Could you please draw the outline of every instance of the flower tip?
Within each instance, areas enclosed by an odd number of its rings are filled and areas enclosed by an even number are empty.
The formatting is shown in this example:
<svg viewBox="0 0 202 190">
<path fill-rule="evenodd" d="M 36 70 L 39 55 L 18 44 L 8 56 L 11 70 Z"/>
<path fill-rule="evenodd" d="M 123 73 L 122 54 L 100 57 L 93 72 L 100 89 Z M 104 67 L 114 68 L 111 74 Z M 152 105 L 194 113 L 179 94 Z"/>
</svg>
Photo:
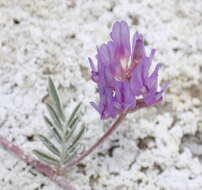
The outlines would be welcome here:
<svg viewBox="0 0 202 190">
<path fill-rule="evenodd" d="M 143 35 L 138 32 L 135 32 L 134 38 L 137 40 L 135 41 L 140 40 L 138 41 L 143 41 L 144 40 Z"/>
<path fill-rule="evenodd" d="M 156 49 L 152 49 L 149 57 L 151 58 L 149 59 L 153 59 L 154 55 L 155 57 Z"/>
<path fill-rule="evenodd" d="M 163 84 L 162 91 L 165 92 L 170 84 L 170 81 L 169 81 L 167 82 L 166 82 Z"/>
<path fill-rule="evenodd" d="M 100 110 L 98 106 L 95 102 L 90 102 L 91 106 L 100 113 Z"/>
<path fill-rule="evenodd" d="M 91 58 L 89 56 L 88 59 L 92 72 L 96 72 L 95 66 Z"/>
<path fill-rule="evenodd" d="M 114 22 L 113 26 L 122 25 L 123 24 L 124 25 L 128 25 L 126 21 L 122 20 Z"/>
<path fill-rule="evenodd" d="M 89 57 L 88 56 L 88 61 L 91 62 L 92 62 L 92 59 Z"/>
</svg>

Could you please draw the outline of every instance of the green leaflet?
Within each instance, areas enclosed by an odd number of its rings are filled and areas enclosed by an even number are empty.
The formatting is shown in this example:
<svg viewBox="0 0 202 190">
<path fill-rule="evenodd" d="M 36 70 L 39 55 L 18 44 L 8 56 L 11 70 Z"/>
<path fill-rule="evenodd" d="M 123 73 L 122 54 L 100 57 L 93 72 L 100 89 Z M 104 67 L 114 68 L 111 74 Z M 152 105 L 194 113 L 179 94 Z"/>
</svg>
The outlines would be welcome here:
<svg viewBox="0 0 202 190">
<path fill-rule="evenodd" d="M 61 122 L 58 116 L 53 107 L 54 106 L 49 105 L 51 104 L 46 104 L 47 108 L 48 111 L 52 119 L 53 120 L 55 125 L 62 130 L 63 127 Z"/>
<path fill-rule="evenodd" d="M 72 124 L 70 130 L 67 130 L 65 134 L 65 141 L 67 142 L 73 134 L 75 132 L 77 125 L 76 126 L 76 122 L 77 121 L 73 122 L 73 126 Z M 78 120 L 78 118 L 75 118 L 75 120 Z"/>
<path fill-rule="evenodd" d="M 71 144 L 66 150 L 66 151 L 70 150 L 69 151 L 74 147 L 77 146 L 77 145 L 85 130 L 84 126 L 83 128 L 81 128 L 78 134 L 74 139 Z"/>
<path fill-rule="evenodd" d="M 75 118 L 71 120 L 71 121 L 68 125 L 68 126 L 71 130 L 75 124 L 76 126 L 78 119 L 79 121 L 79 117 L 77 115 Z"/>
<path fill-rule="evenodd" d="M 75 157 L 76 157 L 76 156 L 78 152 L 78 150 L 76 150 L 72 152 L 68 154 L 67 153 L 64 160 L 64 164 L 66 164 L 70 161 Z"/>
<path fill-rule="evenodd" d="M 64 115 L 62 106 L 60 102 L 60 99 L 58 95 L 57 91 L 53 82 L 51 78 L 49 78 L 48 83 L 48 91 L 54 105 L 56 109 L 58 114 L 60 114 L 57 116 L 61 116 L 58 118 L 61 118 L 62 121 L 65 121 L 65 115 Z"/>
<path fill-rule="evenodd" d="M 51 156 L 45 153 L 38 150 L 33 150 L 34 154 L 40 159 L 38 160 L 41 160 L 47 164 L 49 165 L 53 165 L 57 167 L 59 166 L 59 161 Z"/>
<path fill-rule="evenodd" d="M 81 103 L 79 103 L 75 108 L 70 116 L 67 124 L 69 125 L 74 118 L 81 105 Z"/>
<path fill-rule="evenodd" d="M 75 139 L 72 144 L 74 145 L 75 144 L 79 141 L 83 134 L 85 130 L 85 128 L 83 126 L 80 130 L 80 131 Z"/>
<path fill-rule="evenodd" d="M 44 119 L 47 124 L 47 125 L 49 128 L 49 129 L 56 139 L 59 144 L 62 144 L 63 142 L 62 137 L 60 133 L 60 131 L 58 131 L 57 127 L 54 127 L 54 126 L 49 119 L 45 116 L 44 115 Z"/>
<path fill-rule="evenodd" d="M 60 156 L 60 150 L 59 152 L 58 148 L 56 148 L 56 146 L 50 141 L 48 140 L 50 139 L 48 139 L 42 135 L 38 135 L 38 136 L 43 143 L 47 148 L 48 149 L 54 154 L 58 156 Z"/>
</svg>

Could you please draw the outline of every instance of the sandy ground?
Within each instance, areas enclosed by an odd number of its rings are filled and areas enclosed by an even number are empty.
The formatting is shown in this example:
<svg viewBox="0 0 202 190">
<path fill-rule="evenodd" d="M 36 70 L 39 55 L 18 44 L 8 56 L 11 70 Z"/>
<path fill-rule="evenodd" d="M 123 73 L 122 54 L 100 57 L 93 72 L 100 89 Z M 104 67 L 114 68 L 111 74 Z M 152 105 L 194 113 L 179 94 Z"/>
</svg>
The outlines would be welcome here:
<svg viewBox="0 0 202 190">
<path fill-rule="evenodd" d="M 157 107 L 146 109 L 130 114 L 117 131 L 98 149 L 70 172 L 65 176 L 80 190 L 202 190 L 202 184 L 202 89 L 202 0 L 142 0 L 95 0 L 0 0 L 0 124 L 0 133 L 25 150 L 28 154 L 32 154 L 32 150 L 42 144 L 35 136 L 39 133 L 50 136 L 42 117 L 46 111 L 44 104 L 47 94 L 47 78 L 51 76 L 60 90 L 68 115 L 79 100 L 83 102 L 81 122 L 89 129 L 83 139 L 83 143 L 88 147 L 105 131 L 112 121 L 100 121 L 98 113 L 89 105 L 89 101 L 95 101 L 98 97 L 95 84 L 91 81 L 87 57 L 95 55 L 97 45 L 104 43 L 107 39 L 113 22 L 117 20 L 124 20 L 128 22 L 132 32 L 138 31 L 145 36 L 147 52 L 153 47 L 158 50 L 154 62 L 162 64 L 160 76 L 161 82 L 170 80 L 171 84 L 166 94 L 164 103 Z M 62 190 L 57 185 L 28 166 L 8 151 L 0 147 L 0 190 Z"/>
</svg>

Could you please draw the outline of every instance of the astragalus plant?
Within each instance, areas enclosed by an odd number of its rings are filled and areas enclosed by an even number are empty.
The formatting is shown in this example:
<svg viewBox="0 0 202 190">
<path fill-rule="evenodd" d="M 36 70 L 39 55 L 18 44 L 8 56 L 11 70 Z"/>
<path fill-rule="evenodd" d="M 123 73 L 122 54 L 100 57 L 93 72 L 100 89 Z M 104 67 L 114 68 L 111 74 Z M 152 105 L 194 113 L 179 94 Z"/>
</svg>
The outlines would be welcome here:
<svg viewBox="0 0 202 190">
<path fill-rule="evenodd" d="M 70 116 L 66 115 L 57 91 L 51 79 L 49 79 L 48 91 L 52 102 L 46 106 L 49 113 L 49 117 L 45 116 L 45 120 L 53 137 L 51 140 L 45 135 L 39 134 L 38 136 L 46 147 L 47 151 L 43 151 L 38 149 L 33 151 L 39 160 L 36 160 L 31 157 L 26 155 L 20 148 L 14 145 L 2 136 L 0 136 L 0 140 L 1 144 L 18 155 L 21 159 L 35 167 L 40 172 L 42 172 L 65 189 L 70 190 L 76 189 L 68 183 L 66 179 L 61 176 L 65 175 L 73 167 L 83 160 L 87 156 L 94 151 L 96 147 L 105 141 L 119 125 L 123 121 L 127 114 L 139 110 L 139 109 L 157 105 L 163 101 L 163 95 L 168 86 L 168 82 L 164 83 L 162 87 L 159 90 L 158 73 L 160 66 L 158 63 L 154 70 L 150 71 L 151 64 L 156 51 L 153 48 L 148 56 L 144 46 L 143 36 L 137 32 L 133 35 L 132 42 L 130 39 L 130 33 L 128 25 L 125 21 L 118 21 L 113 24 L 112 31 L 110 34 L 111 39 L 106 43 L 97 48 L 97 53 L 96 57 L 97 61 L 97 65 L 95 65 L 93 60 L 89 57 L 89 61 L 91 69 L 91 78 L 97 85 L 99 92 L 99 98 L 98 103 L 92 102 L 90 103 L 97 111 L 99 113 L 102 120 L 110 118 L 116 119 L 114 123 L 92 146 L 88 148 L 81 144 L 80 140 L 85 131 L 84 127 L 77 125 L 79 120 L 78 112 L 80 104 L 77 105 Z"/>
</svg>

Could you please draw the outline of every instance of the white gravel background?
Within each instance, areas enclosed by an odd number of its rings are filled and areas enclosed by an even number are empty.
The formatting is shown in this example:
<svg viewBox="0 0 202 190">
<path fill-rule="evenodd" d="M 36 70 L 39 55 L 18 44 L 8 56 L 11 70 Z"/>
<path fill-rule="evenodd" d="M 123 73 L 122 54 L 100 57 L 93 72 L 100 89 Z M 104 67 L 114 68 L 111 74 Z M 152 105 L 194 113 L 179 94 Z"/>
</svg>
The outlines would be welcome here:
<svg viewBox="0 0 202 190">
<path fill-rule="evenodd" d="M 89 101 L 95 101 L 98 97 L 96 86 L 90 79 L 90 72 L 87 57 L 96 55 L 96 46 L 100 45 L 108 39 L 112 23 L 118 20 L 124 20 L 128 22 L 132 33 L 138 31 L 145 36 L 147 52 L 153 47 L 158 50 L 154 62 L 162 64 L 161 71 L 161 81 L 171 81 L 170 86 L 166 94 L 164 103 L 157 107 L 146 109 L 130 114 L 124 122 L 108 140 L 67 175 L 67 180 L 71 181 L 78 190 L 202 190 L 202 53 L 202 0 L 196 0 L 108 0 L 0 0 L 0 134 L 6 137 L 31 155 L 33 149 L 42 145 L 36 137 L 36 133 L 50 135 L 43 120 L 43 115 L 46 111 L 44 104 L 47 94 L 47 78 L 51 76 L 60 90 L 68 114 L 79 101 L 83 102 L 81 122 L 89 129 L 82 140 L 87 147 L 103 134 L 112 121 L 100 121 L 98 113 L 89 105 Z M 62 190 L 57 185 L 21 161 L 14 155 L 0 147 L 0 190 Z"/>
</svg>

